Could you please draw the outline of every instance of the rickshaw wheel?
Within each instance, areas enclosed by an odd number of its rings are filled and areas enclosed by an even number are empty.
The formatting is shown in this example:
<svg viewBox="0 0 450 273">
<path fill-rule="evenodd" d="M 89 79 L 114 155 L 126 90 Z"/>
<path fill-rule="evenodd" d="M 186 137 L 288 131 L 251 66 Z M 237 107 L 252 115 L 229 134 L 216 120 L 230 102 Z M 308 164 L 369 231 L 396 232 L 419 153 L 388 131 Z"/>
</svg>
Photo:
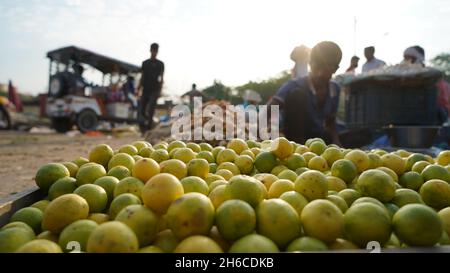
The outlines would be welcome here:
<svg viewBox="0 0 450 273">
<path fill-rule="evenodd" d="M 1 106 L 0 104 L 0 130 L 6 130 L 10 129 L 11 125 L 11 124 L 8 112 L 7 111 L 2 104 Z"/>
<path fill-rule="evenodd" d="M 96 129 L 98 125 L 98 118 L 96 114 L 93 110 L 89 109 L 86 109 L 82 111 L 77 115 L 76 124 L 79 130 L 83 133 L 96 130 Z"/>
<path fill-rule="evenodd" d="M 64 133 L 71 130 L 73 125 L 69 118 L 53 118 L 52 121 L 52 126 L 56 131 L 60 133 Z"/>
</svg>

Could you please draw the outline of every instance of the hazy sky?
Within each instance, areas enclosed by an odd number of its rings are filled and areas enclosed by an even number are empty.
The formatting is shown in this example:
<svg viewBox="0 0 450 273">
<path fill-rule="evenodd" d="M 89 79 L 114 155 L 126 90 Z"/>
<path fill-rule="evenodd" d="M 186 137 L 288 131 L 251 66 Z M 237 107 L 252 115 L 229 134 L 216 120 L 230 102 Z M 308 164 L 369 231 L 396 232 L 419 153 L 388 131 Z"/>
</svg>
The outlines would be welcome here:
<svg viewBox="0 0 450 273">
<path fill-rule="evenodd" d="M 194 82 L 201 88 L 210 85 L 215 78 L 227 85 L 234 86 L 243 84 L 250 80 L 266 79 L 292 67 L 294 63 L 288 58 L 294 46 L 301 44 L 311 46 L 322 40 L 332 40 L 340 45 L 344 53 L 341 69 L 348 67 L 350 57 L 355 53 L 363 59 L 363 48 L 368 45 L 375 45 L 377 57 L 393 64 L 401 61 L 403 50 L 408 46 L 418 44 L 425 48 L 427 60 L 440 52 L 450 52 L 450 2 L 446 0 L 411 0 L 405 1 L 381 0 L 375 1 L 275 0 L 271 1 L 257 0 L 86 0 L 0 0 L 0 82 L 4 83 L 11 78 L 19 90 L 33 93 L 46 92 L 48 77 L 48 60 L 44 57 L 47 51 L 69 45 L 75 45 L 138 65 L 149 56 L 149 44 L 157 41 L 160 45 L 160 58 L 166 64 L 165 93 L 178 94 L 188 91 Z M 355 40 L 354 21 L 355 16 L 357 21 Z"/>
</svg>

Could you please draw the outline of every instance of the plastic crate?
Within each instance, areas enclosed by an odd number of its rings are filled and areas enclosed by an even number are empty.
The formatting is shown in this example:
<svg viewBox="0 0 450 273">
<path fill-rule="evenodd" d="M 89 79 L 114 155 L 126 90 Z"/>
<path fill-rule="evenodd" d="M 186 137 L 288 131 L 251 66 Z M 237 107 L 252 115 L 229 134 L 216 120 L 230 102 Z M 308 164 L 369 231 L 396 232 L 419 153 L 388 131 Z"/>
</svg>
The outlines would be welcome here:
<svg viewBox="0 0 450 273">
<path fill-rule="evenodd" d="M 348 128 L 380 128 L 387 125 L 436 125 L 438 114 L 437 98 L 438 92 L 437 88 L 434 84 L 414 86 L 387 84 L 376 82 L 369 83 L 359 82 L 349 86 L 346 94 L 345 105 L 346 113 L 345 118 Z"/>
</svg>

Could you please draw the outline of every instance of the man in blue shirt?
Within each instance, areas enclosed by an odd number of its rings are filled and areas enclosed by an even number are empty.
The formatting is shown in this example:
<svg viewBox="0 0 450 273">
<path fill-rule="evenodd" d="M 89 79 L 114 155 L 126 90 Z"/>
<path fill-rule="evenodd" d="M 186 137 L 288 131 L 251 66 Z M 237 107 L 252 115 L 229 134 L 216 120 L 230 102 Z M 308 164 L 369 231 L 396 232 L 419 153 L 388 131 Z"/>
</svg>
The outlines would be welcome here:
<svg viewBox="0 0 450 273">
<path fill-rule="evenodd" d="M 282 119 L 282 130 L 287 138 L 298 143 L 304 143 L 308 138 L 319 137 L 323 139 L 328 143 L 332 142 L 339 145 L 340 143 L 336 128 L 336 116 L 339 99 L 340 89 L 337 83 L 331 81 L 331 77 L 337 70 L 342 57 L 342 53 L 338 45 L 333 42 L 325 41 L 318 44 L 311 50 L 310 61 L 310 71 L 308 76 L 300 77 L 290 80 L 282 86 L 267 105 L 279 105 Z"/>
</svg>

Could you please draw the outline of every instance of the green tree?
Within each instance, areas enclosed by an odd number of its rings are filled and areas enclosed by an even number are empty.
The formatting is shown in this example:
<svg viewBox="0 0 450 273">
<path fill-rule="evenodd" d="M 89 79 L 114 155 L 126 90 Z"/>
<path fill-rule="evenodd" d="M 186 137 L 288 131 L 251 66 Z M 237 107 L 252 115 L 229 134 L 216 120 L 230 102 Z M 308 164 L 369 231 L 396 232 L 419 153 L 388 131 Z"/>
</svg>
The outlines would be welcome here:
<svg viewBox="0 0 450 273">
<path fill-rule="evenodd" d="M 438 55 L 431 60 L 432 66 L 436 68 L 441 70 L 444 74 L 445 79 L 448 81 L 450 81 L 450 53 L 443 53 Z"/>
<path fill-rule="evenodd" d="M 291 78 L 289 71 L 283 71 L 278 75 L 274 77 L 259 82 L 251 81 L 243 85 L 236 87 L 236 88 L 242 96 L 244 91 L 248 89 L 256 91 L 260 94 L 262 99 L 262 103 L 266 103 L 270 97 L 274 95 L 283 84 Z"/>
</svg>

